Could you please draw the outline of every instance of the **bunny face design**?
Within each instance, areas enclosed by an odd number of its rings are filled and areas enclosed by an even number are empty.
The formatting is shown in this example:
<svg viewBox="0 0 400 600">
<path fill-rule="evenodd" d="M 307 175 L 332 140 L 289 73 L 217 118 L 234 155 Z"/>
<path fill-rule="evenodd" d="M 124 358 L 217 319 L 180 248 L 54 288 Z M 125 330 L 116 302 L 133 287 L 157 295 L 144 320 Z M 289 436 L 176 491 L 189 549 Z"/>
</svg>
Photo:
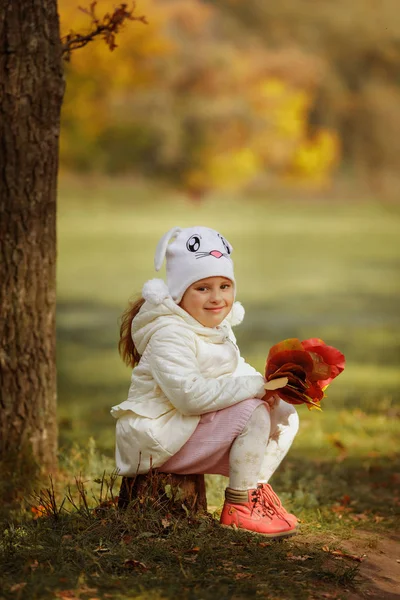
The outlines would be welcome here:
<svg viewBox="0 0 400 600">
<path fill-rule="evenodd" d="M 206 239 L 202 246 L 203 239 L 200 233 L 195 233 L 187 240 L 186 245 L 187 250 L 195 254 L 195 258 L 198 259 L 210 256 L 219 259 L 223 257 L 228 257 L 231 253 L 231 248 L 226 240 L 217 232 L 218 239 L 215 239 L 215 235 L 211 237 L 214 239 Z M 201 249 L 207 245 L 212 245 L 220 247 L 213 250 L 203 250 Z M 222 244 L 222 252 L 221 249 L 221 242 Z M 213 230 L 208 230 L 213 232 Z"/>
<path fill-rule="evenodd" d="M 164 258 L 166 258 L 167 284 L 172 297 L 176 303 L 179 303 L 186 289 L 195 282 L 201 279 L 214 276 L 226 277 L 235 283 L 231 255 L 233 248 L 221 234 L 214 230 L 206 227 L 200 226 L 182 229 L 177 227 L 173 228 L 162 237 L 157 246 L 155 258 L 155 267 L 157 271 L 161 268 Z"/>
</svg>

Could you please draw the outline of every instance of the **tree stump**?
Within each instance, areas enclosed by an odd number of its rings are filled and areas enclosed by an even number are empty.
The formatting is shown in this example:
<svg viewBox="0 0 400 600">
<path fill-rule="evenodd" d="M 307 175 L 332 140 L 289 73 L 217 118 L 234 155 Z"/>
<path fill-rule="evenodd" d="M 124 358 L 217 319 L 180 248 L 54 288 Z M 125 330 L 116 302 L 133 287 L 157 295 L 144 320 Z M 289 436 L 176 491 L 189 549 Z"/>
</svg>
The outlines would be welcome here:
<svg viewBox="0 0 400 600">
<path fill-rule="evenodd" d="M 154 471 L 148 472 L 150 473 L 137 475 L 134 477 L 123 477 L 122 480 L 118 500 L 118 507 L 121 509 L 126 509 L 130 503 L 136 499 L 151 499 L 158 500 L 171 512 L 176 512 L 177 510 L 188 511 L 192 514 L 202 513 L 207 511 L 207 502 L 204 475 L 193 474 L 191 475 L 179 475 L 175 474 L 161 473 Z"/>
</svg>

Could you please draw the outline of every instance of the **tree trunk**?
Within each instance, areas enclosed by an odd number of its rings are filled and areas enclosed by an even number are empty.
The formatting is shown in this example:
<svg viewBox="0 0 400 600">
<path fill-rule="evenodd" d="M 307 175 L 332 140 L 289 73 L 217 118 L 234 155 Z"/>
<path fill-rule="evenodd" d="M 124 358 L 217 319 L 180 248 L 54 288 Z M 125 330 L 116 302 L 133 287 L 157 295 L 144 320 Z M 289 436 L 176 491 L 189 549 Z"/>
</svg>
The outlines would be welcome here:
<svg viewBox="0 0 400 600">
<path fill-rule="evenodd" d="M 44 470 L 55 468 L 57 446 L 55 350 L 56 194 L 60 116 L 64 87 L 59 26 L 56 0 L 0 0 L 0 342 L 0 462 L 7 465 L 11 474 L 22 468 L 22 461 L 31 459 Z"/>
<path fill-rule="evenodd" d="M 132 500 L 139 499 L 139 505 L 143 503 L 143 500 L 149 500 L 161 502 L 161 505 L 170 512 L 188 511 L 193 514 L 207 511 L 207 502 L 204 475 L 182 475 L 152 472 L 134 477 L 123 477 L 118 499 L 118 507 L 124 510 Z M 181 508 L 183 504 L 185 508 Z"/>
</svg>

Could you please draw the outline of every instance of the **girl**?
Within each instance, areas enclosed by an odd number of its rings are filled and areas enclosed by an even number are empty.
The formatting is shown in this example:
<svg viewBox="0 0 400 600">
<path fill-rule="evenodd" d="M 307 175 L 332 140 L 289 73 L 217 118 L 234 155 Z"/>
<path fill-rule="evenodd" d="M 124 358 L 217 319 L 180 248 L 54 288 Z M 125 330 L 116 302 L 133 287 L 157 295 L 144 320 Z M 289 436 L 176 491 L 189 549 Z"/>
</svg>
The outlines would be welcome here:
<svg viewBox="0 0 400 600">
<path fill-rule="evenodd" d="M 229 477 L 220 524 L 242 528 L 274 538 L 295 534 L 298 519 L 286 511 L 268 481 L 286 454 L 298 429 L 298 417 L 294 407 L 282 401 L 276 396 L 267 401 L 265 397 L 264 378 L 240 356 L 232 328 L 243 320 L 244 310 L 235 299 L 236 287 L 231 257 L 232 247 L 218 232 L 204 227 L 182 229 L 175 227 L 162 237 L 156 249 L 155 267 L 158 272 L 166 256 L 167 284 L 159 279 L 149 280 L 143 287 L 143 298 L 127 309 L 122 320 L 119 349 L 126 363 L 134 366 L 127 400 L 112 408 L 111 413 L 116 419 L 116 462 L 121 475 L 130 476 L 155 468 L 163 472 L 182 474 L 221 474 Z"/>
</svg>

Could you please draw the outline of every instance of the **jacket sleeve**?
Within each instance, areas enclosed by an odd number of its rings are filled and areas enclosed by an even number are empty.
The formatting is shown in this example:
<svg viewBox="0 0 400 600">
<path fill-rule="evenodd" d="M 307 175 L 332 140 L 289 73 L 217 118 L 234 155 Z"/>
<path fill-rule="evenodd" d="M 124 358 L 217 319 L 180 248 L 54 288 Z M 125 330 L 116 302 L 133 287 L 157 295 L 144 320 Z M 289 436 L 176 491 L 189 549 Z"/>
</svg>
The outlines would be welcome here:
<svg viewBox="0 0 400 600">
<path fill-rule="evenodd" d="M 166 328 L 153 334 L 149 343 L 148 352 L 149 365 L 154 379 L 170 402 L 184 415 L 198 415 L 222 409 L 230 406 L 249 398 L 262 398 L 265 393 L 264 387 L 264 379 L 261 375 L 231 376 L 219 378 L 205 378 L 200 372 L 196 356 L 196 346 L 194 338 L 186 331 L 177 331 L 172 328 Z"/>
<path fill-rule="evenodd" d="M 234 374 L 235 377 L 243 375 L 257 375 L 262 376 L 255 368 L 245 361 L 245 360 L 240 354 L 239 362 Z M 229 336 L 235 345 L 237 345 L 236 338 L 231 327 L 229 331 Z"/>
</svg>

